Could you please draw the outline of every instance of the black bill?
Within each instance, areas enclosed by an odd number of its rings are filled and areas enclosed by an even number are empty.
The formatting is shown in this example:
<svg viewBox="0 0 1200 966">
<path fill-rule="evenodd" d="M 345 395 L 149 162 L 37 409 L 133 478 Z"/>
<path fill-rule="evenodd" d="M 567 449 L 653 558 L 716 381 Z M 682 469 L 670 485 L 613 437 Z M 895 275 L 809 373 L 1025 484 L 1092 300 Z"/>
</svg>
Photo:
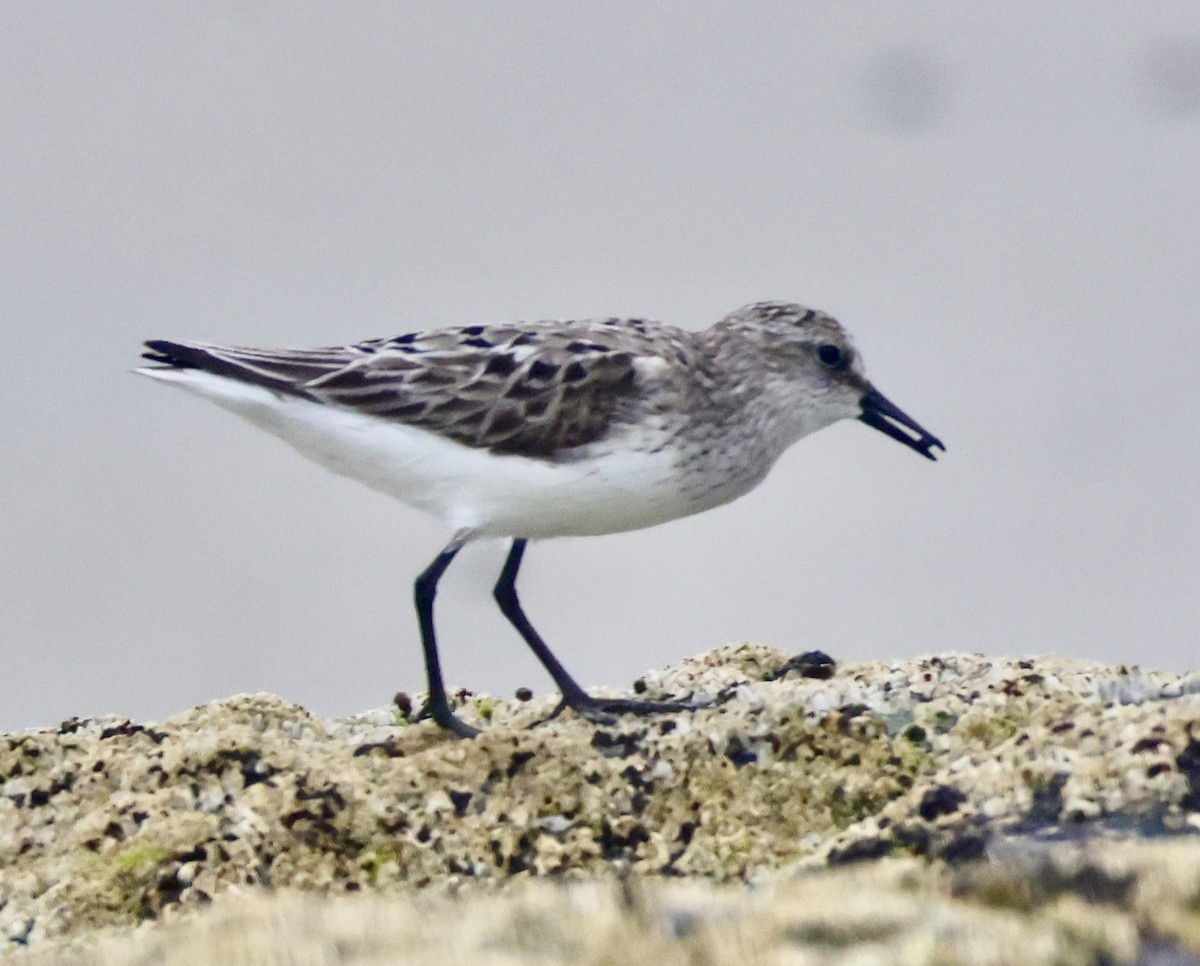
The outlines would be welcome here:
<svg viewBox="0 0 1200 966">
<path fill-rule="evenodd" d="M 914 420 L 893 404 L 870 384 L 861 399 L 862 411 L 858 419 L 913 449 L 931 460 L 937 459 L 932 449 L 937 448 L 944 451 L 945 447 L 939 439 L 929 433 Z"/>
</svg>

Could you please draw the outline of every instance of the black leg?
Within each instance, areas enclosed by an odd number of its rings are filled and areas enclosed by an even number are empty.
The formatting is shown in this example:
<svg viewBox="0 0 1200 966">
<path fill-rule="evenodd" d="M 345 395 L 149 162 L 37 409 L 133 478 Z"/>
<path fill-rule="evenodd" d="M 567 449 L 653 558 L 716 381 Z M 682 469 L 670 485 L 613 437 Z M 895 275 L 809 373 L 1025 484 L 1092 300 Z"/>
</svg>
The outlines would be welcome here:
<svg viewBox="0 0 1200 966">
<path fill-rule="evenodd" d="M 433 607 L 439 579 L 465 543 L 463 536 L 457 536 L 417 578 L 414 586 L 416 607 L 420 629 L 428 682 L 428 699 L 418 718 L 429 716 L 442 727 L 464 738 L 474 737 L 479 732 L 456 717 L 451 710 L 445 688 L 437 649 L 433 616 Z"/>
<path fill-rule="evenodd" d="M 531 624 L 521 608 L 515 584 L 527 541 L 523 538 L 515 538 L 493 592 L 500 609 L 521 636 L 550 675 L 562 694 L 562 706 L 569 707 L 585 717 L 596 720 L 613 713 L 647 713 L 689 710 L 698 706 L 683 702 L 654 702 L 619 699 L 596 699 L 587 694 L 560 663 Z"/>
</svg>

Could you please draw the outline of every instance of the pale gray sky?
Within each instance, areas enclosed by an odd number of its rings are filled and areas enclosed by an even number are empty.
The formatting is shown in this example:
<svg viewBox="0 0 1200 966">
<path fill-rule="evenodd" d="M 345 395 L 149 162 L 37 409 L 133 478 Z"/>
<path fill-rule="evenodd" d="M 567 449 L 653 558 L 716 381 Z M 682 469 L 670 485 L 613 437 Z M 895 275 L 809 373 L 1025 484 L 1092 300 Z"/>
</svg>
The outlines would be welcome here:
<svg viewBox="0 0 1200 966">
<path fill-rule="evenodd" d="M 435 3 L 0 4 L 0 453 L 1 728 L 109 712 L 156 718 L 237 691 L 271 690 L 322 713 L 359 711 L 423 684 L 410 583 L 448 537 L 435 521 L 324 471 L 221 410 L 129 374 L 142 338 L 170 337 L 269 345 L 327 344 L 430 326 L 517 318 L 641 314 L 699 328 L 749 300 L 789 298 L 832 311 L 853 331 L 878 386 L 949 445 L 936 466 L 859 424 L 843 424 L 800 443 L 756 492 L 726 508 L 639 533 L 534 545 L 520 585 L 529 615 L 585 685 L 614 684 L 726 641 L 757 639 L 793 652 L 820 647 L 840 659 L 891 658 L 943 650 L 1056 654 L 1174 668 L 1195 666 L 1200 618 L 1200 388 L 1200 7 L 1193 1 L 1016 3 Z M 445 579 L 439 620 L 450 681 L 498 693 L 550 684 L 492 605 L 489 592 L 502 552 L 475 550 Z"/>
</svg>

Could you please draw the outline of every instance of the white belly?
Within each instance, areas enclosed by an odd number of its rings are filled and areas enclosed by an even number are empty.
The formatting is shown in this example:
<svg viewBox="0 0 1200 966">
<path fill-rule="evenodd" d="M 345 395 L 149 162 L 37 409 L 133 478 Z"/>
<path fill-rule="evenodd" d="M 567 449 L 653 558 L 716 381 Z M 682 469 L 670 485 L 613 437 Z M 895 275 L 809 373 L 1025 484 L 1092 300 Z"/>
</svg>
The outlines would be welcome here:
<svg viewBox="0 0 1200 966">
<path fill-rule="evenodd" d="M 435 516 L 455 531 L 467 530 L 481 535 L 541 537 L 601 534 L 641 528 L 693 513 L 729 500 L 750 487 L 740 486 L 689 497 L 680 484 L 676 455 L 669 446 L 657 453 L 594 447 L 586 459 L 563 463 L 493 453 L 441 438 L 431 432 L 292 397 L 197 370 L 142 369 L 138 371 L 203 396 L 289 443 L 310 459 Z"/>
</svg>

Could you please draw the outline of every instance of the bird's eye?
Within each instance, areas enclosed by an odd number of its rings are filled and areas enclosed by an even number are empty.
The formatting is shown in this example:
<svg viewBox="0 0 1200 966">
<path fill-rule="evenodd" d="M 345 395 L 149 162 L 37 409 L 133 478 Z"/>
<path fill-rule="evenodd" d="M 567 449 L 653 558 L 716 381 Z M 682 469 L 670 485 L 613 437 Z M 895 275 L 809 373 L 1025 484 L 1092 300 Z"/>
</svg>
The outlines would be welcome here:
<svg viewBox="0 0 1200 966">
<path fill-rule="evenodd" d="M 849 353 L 832 344 L 823 344 L 818 347 L 817 353 L 820 363 L 829 369 L 844 369 L 849 363 Z"/>
</svg>

